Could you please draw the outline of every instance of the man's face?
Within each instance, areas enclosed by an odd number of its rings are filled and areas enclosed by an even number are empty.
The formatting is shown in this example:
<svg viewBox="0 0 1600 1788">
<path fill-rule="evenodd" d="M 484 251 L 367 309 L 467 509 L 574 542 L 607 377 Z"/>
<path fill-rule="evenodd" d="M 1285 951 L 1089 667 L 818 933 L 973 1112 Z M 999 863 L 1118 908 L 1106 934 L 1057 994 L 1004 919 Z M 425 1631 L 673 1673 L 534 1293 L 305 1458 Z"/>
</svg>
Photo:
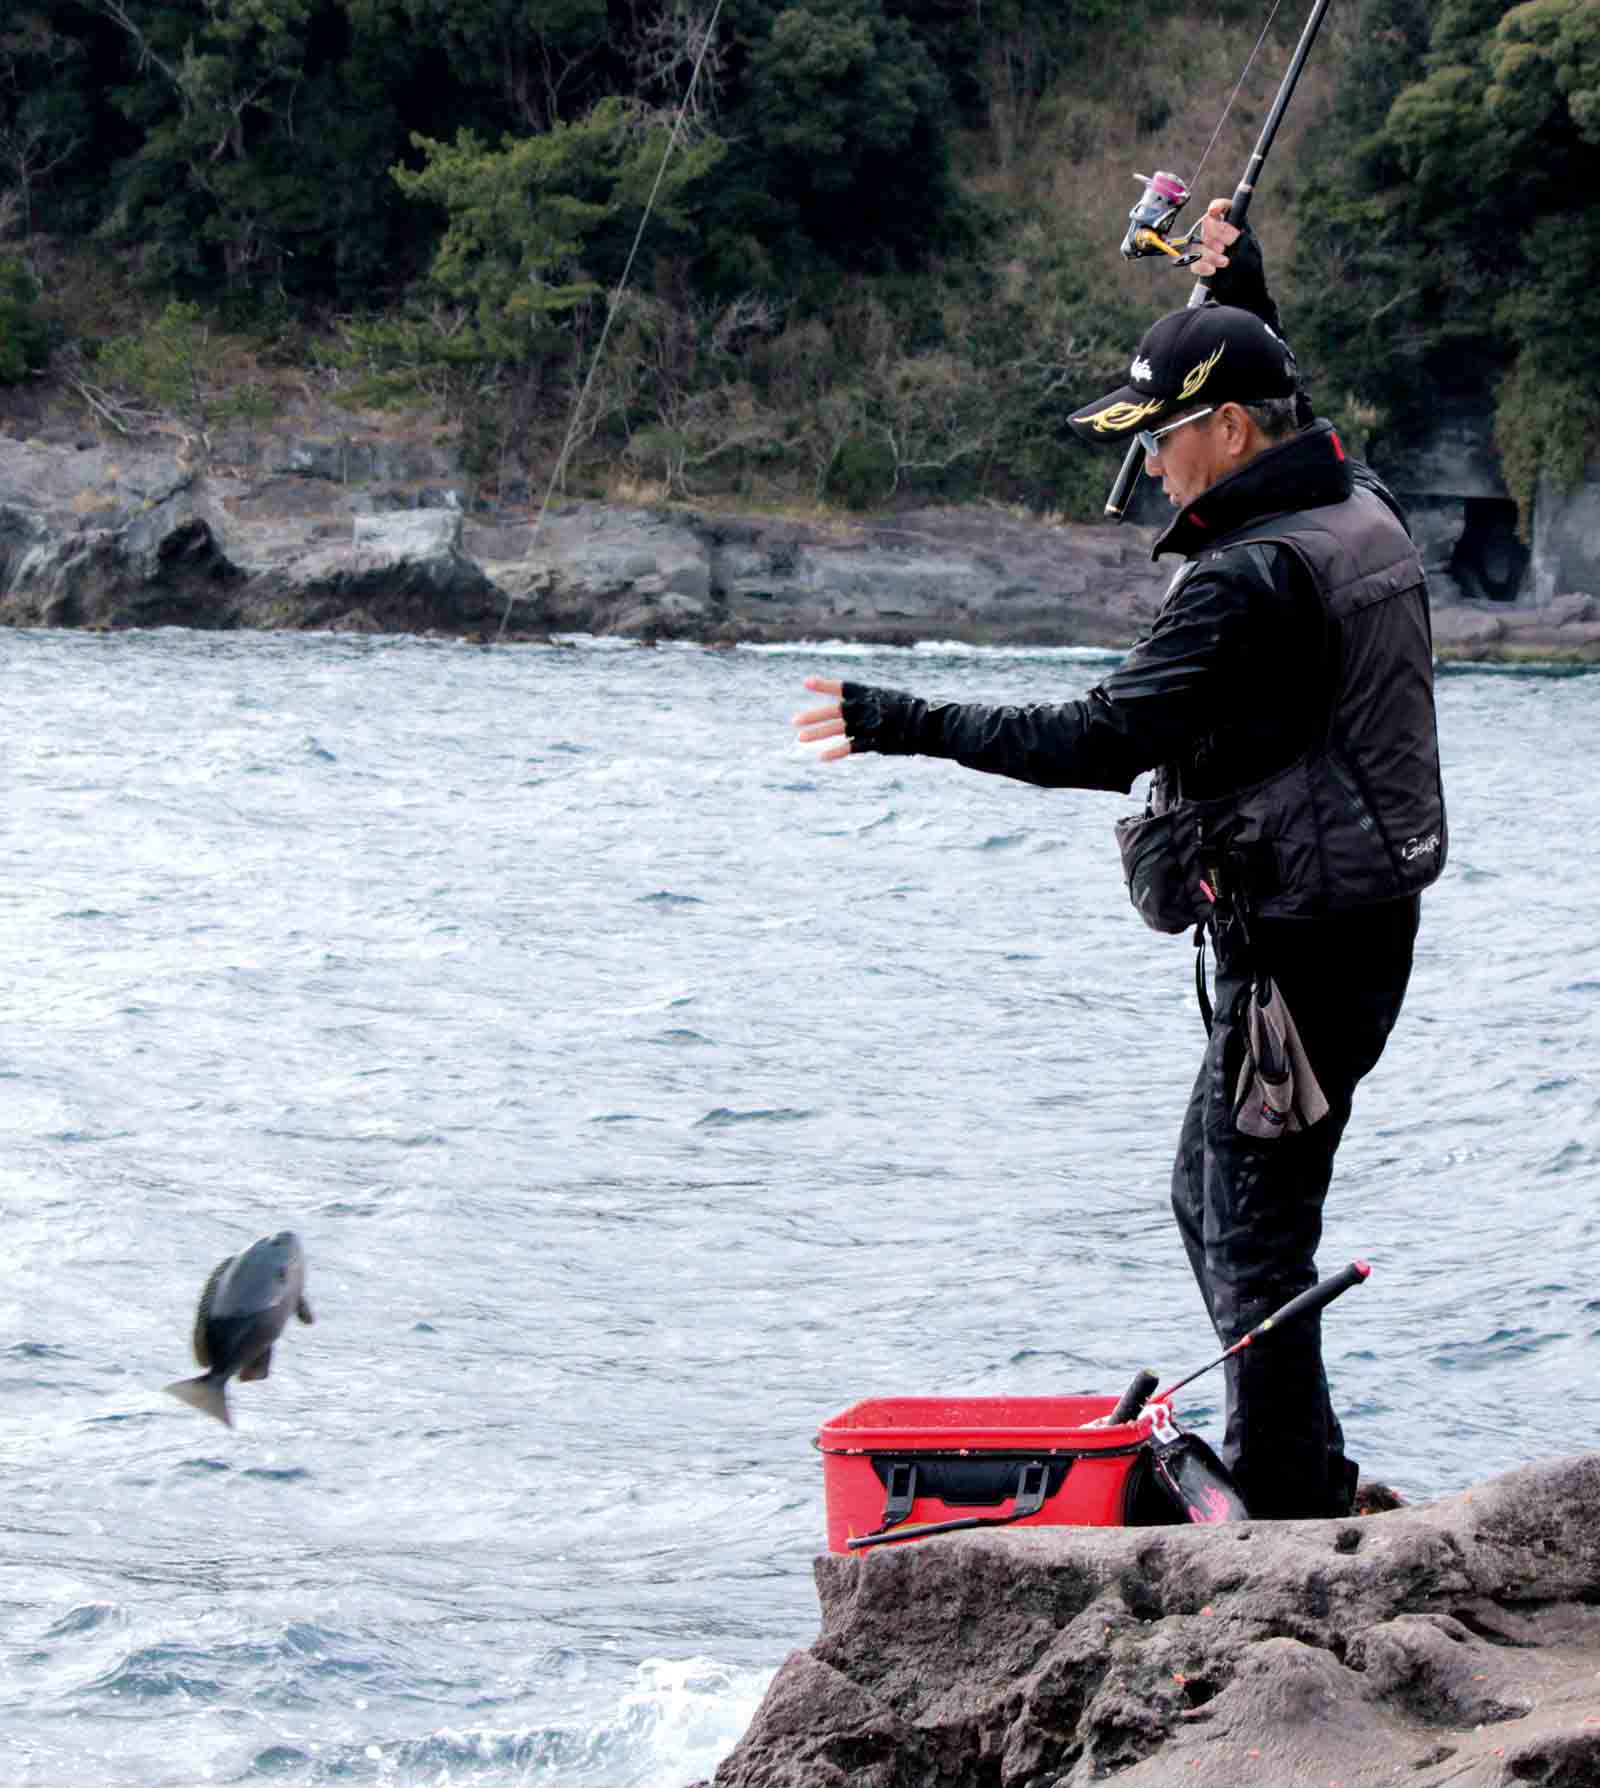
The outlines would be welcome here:
<svg viewBox="0 0 1600 1788">
<path fill-rule="evenodd" d="M 1145 467 L 1147 475 L 1161 480 L 1170 504 L 1179 508 L 1189 503 L 1234 467 L 1223 449 L 1222 434 L 1216 427 L 1218 416 L 1215 411 L 1190 421 L 1175 418 L 1182 426 L 1165 425 L 1155 453 L 1146 453 Z"/>
</svg>

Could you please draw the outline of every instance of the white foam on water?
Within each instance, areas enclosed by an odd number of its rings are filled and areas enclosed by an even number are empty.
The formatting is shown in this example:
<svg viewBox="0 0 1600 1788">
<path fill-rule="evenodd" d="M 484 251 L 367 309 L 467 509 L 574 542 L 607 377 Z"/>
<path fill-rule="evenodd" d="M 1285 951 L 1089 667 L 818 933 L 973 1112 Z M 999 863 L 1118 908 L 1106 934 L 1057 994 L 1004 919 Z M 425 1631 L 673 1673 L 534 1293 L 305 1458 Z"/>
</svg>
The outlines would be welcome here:
<svg viewBox="0 0 1600 1788">
<path fill-rule="evenodd" d="M 1115 663 L 1125 656 L 1124 649 L 1098 646 L 1058 646 L 1022 643 L 981 643 L 950 639 L 920 639 L 901 646 L 879 642 L 822 637 L 765 642 L 737 642 L 735 652 L 761 657 L 821 656 L 856 659 L 914 657 Z M 609 653 L 646 649 L 634 637 L 569 633 L 551 634 L 548 644 L 571 649 Z M 659 652 L 699 653 L 726 650 L 691 640 L 665 640 L 647 649 Z"/>
<path fill-rule="evenodd" d="M 440 1729 L 427 1739 L 387 1745 L 369 1744 L 359 1754 L 348 1748 L 333 1762 L 334 1777 L 350 1774 L 395 1788 L 479 1788 L 498 1783 L 536 1784 L 538 1788 L 687 1788 L 707 1780 L 746 1730 L 771 1678 L 771 1671 L 738 1670 L 704 1657 L 646 1660 L 637 1667 L 636 1686 L 617 1703 L 612 1713 L 587 1726 L 580 1720 L 521 1731 L 453 1727 Z M 329 1779 L 314 1769 L 311 1783 Z"/>
<path fill-rule="evenodd" d="M 701 1656 L 684 1660 L 648 1659 L 638 1667 L 638 1687 L 620 1703 L 616 1724 L 634 1739 L 642 1772 L 629 1778 L 641 1788 L 680 1788 L 710 1776 L 720 1761 L 732 1750 L 752 1720 L 773 1673 L 731 1669 Z"/>
<path fill-rule="evenodd" d="M 904 646 L 887 646 L 880 642 L 823 639 L 740 643 L 735 650 L 757 656 L 785 657 L 822 655 L 847 658 L 922 657 L 1084 662 L 1118 662 L 1126 653 L 1119 649 L 1091 646 L 1051 646 L 1039 644 L 995 644 L 939 639 L 918 640 Z"/>
</svg>

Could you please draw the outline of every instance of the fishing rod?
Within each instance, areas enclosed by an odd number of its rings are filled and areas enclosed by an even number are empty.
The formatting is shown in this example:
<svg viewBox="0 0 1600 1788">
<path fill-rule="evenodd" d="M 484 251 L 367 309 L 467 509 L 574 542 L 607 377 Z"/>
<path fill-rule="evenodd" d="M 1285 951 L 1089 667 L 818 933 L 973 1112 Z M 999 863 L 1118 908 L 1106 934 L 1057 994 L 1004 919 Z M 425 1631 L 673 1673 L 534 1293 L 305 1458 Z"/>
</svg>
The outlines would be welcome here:
<svg viewBox="0 0 1600 1788">
<path fill-rule="evenodd" d="M 1349 1289 L 1366 1281 L 1372 1270 L 1367 1262 L 1358 1260 L 1301 1293 L 1260 1322 L 1220 1356 L 1161 1391 L 1156 1401 L 1168 1404 L 1176 1392 L 1280 1328 L 1309 1313 L 1320 1310 Z M 1158 1381 L 1156 1373 L 1144 1368 L 1135 1377 L 1105 1422 L 1107 1427 L 1133 1421 L 1150 1400 Z"/>
<path fill-rule="evenodd" d="M 1178 266 L 1187 266 L 1200 258 L 1199 251 L 1187 252 L 1199 232 L 1199 223 L 1175 245 L 1168 239 L 1171 225 L 1191 194 L 1190 187 L 1175 175 L 1160 171 L 1146 178 L 1145 190 L 1129 215 L 1131 221 L 1120 252 L 1130 259 L 1152 254 L 1166 254 Z M 1331 0 L 1316 0 L 1314 4 L 1245 169 L 1235 189 L 1227 215 L 1227 220 L 1242 231 L 1259 176 Z M 1143 465 L 1143 452 L 1136 442 L 1130 445 L 1105 503 L 1104 515 L 1117 522 L 1123 520 Z M 1203 280 L 1196 279 L 1187 303 L 1192 308 L 1205 302 L 1208 294 Z"/>
</svg>

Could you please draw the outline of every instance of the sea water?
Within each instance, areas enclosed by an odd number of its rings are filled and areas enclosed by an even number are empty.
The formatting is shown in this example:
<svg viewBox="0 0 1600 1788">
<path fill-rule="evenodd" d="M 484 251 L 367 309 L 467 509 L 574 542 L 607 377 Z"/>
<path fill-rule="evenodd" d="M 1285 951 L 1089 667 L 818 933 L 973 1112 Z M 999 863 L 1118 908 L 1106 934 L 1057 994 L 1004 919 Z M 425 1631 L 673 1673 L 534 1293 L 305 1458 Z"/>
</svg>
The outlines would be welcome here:
<svg viewBox="0 0 1600 1788">
<path fill-rule="evenodd" d="M 1110 830 L 1125 797 L 1035 789 L 914 759 L 817 763 L 789 731 L 808 669 L 981 700 L 1077 697 L 1114 660 L 1059 652 L 611 649 L 161 633 L 4 633 L 6 949 L 0 988 L 0 1597 L 0 1752 L 10 1784 L 489 1784 L 685 1788 L 734 1745 L 778 1664 L 817 1633 L 811 1561 L 824 1542 L 817 1426 L 865 1395 L 1117 1392 L 1140 1365 L 1175 1378 L 1216 1353 L 1165 1204 L 1170 1152 L 1201 1047 L 1189 942 L 1150 934 L 1126 904 Z M 1387 1055 L 1361 1091 L 1329 1204 L 1323 1271 L 1364 1256 L 1374 1273 L 1325 1317 L 1328 1365 L 1354 1454 L 1414 1497 L 1449 1492 L 1529 1460 L 1591 1449 L 1600 1408 L 1600 975 L 1596 771 L 1600 676 L 1462 671 L 1440 676 L 1440 722 L 1453 834 L 1448 874 L 1428 896 L 1411 996 Z M 282 1226 L 303 1236 L 315 1327 L 290 1326 L 265 1382 L 232 1387 L 233 1432 L 162 1394 L 187 1371 L 195 1300 L 214 1263 Z M 1217 1439 L 1219 1374 L 1185 1393 L 1188 1424 Z"/>
</svg>

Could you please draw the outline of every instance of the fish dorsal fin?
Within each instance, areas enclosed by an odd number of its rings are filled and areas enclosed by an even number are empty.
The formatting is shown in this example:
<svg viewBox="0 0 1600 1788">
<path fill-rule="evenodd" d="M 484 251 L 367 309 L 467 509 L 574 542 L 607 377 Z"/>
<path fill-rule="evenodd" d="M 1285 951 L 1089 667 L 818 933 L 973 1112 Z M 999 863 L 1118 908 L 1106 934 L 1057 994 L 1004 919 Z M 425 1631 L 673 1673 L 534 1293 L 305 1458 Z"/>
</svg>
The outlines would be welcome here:
<svg viewBox="0 0 1600 1788">
<path fill-rule="evenodd" d="M 217 1287 L 223 1275 L 233 1263 L 234 1257 L 229 1255 L 212 1272 L 203 1289 L 198 1306 L 193 1337 L 193 1350 L 197 1361 L 204 1369 L 211 1366 L 206 1334 L 212 1304 Z"/>
<path fill-rule="evenodd" d="M 304 1324 L 312 1324 L 315 1320 L 312 1310 L 306 1298 L 302 1295 L 297 1301 L 296 1312 L 299 1321 Z"/>
<path fill-rule="evenodd" d="M 265 1379 L 269 1376 L 273 1348 L 270 1346 L 263 1352 L 241 1369 L 238 1375 L 240 1382 L 248 1382 Z"/>
</svg>

